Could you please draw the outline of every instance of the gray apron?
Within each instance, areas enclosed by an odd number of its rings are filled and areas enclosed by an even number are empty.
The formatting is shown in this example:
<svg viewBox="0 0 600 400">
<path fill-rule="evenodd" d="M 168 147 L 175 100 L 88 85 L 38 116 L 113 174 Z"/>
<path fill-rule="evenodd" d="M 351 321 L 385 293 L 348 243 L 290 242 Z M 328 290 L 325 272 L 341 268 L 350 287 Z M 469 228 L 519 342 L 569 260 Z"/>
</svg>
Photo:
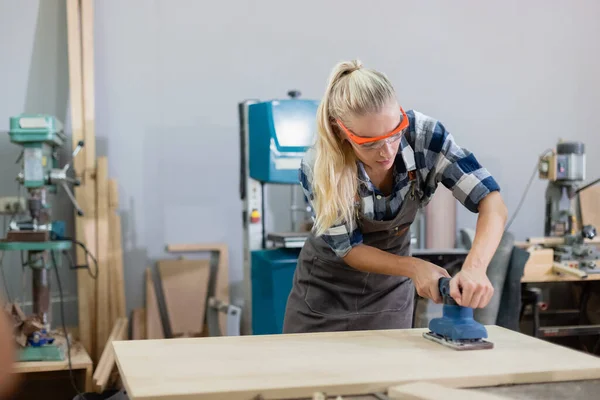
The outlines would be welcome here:
<svg viewBox="0 0 600 400">
<path fill-rule="evenodd" d="M 412 280 L 406 277 L 363 272 L 349 266 L 335 254 L 323 239 L 310 234 L 301 250 L 294 276 L 293 287 L 288 298 L 284 320 L 283 333 L 391 329 L 406 329 L 412 327 L 415 288 Z M 410 227 L 414 220 L 420 204 L 420 196 L 415 193 L 416 181 L 412 180 L 411 187 L 396 217 L 388 221 L 376 221 L 359 216 L 358 220 L 363 237 L 363 243 L 397 255 L 410 256 Z"/>
</svg>

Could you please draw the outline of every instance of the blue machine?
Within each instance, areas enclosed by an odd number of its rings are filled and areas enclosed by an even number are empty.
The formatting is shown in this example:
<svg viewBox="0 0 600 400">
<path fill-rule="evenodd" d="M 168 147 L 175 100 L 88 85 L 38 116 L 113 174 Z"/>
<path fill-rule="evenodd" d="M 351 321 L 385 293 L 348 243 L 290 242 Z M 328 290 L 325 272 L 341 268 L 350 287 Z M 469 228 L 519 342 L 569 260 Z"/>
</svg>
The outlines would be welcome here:
<svg viewBox="0 0 600 400">
<path fill-rule="evenodd" d="M 287 298 L 291 289 L 293 276 L 299 253 L 308 233 L 301 225 L 310 217 L 310 211 L 299 187 L 299 170 L 301 161 L 307 149 L 313 145 L 316 134 L 317 101 L 300 99 L 298 91 L 290 91 L 288 99 L 279 99 L 261 102 L 256 100 L 246 101 L 239 104 L 241 144 L 241 170 L 240 195 L 243 202 L 244 252 L 244 302 L 242 322 L 242 331 L 246 334 L 270 334 L 281 333 Z M 291 196 L 284 191 L 291 189 Z"/>
</svg>

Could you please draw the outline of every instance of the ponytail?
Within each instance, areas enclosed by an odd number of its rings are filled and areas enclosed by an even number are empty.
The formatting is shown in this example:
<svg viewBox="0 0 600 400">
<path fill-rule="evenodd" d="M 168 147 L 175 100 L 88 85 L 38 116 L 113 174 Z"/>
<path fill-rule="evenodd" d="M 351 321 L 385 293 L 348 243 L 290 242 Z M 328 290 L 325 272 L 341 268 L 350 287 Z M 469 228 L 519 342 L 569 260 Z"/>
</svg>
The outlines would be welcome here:
<svg viewBox="0 0 600 400">
<path fill-rule="evenodd" d="M 356 156 L 351 146 L 342 135 L 335 120 L 347 121 L 349 117 L 378 111 L 391 99 L 395 97 L 393 87 L 384 75 L 375 71 L 364 69 L 360 61 L 339 62 L 331 73 L 326 90 L 317 112 L 317 138 L 315 148 L 316 152 L 313 175 L 313 206 L 315 213 L 314 231 L 317 237 L 323 234 L 331 227 L 345 222 L 350 230 L 354 229 L 355 221 L 355 202 L 358 186 Z"/>
</svg>

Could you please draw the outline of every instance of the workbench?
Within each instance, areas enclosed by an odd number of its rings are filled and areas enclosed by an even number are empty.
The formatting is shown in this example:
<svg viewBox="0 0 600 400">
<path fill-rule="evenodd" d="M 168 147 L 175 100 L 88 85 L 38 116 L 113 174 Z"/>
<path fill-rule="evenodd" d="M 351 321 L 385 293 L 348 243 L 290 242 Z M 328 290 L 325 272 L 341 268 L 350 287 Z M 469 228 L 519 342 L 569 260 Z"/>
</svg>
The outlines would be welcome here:
<svg viewBox="0 0 600 400">
<path fill-rule="evenodd" d="M 492 350 L 457 351 L 422 338 L 425 329 L 349 332 L 313 333 L 305 334 L 191 338 L 113 342 L 117 364 L 124 385 L 131 400 L 194 399 L 287 399 L 310 398 L 316 392 L 322 391 L 334 396 L 344 396 L 383 393 L 391 386 L 418 381 L 427 381 L 449 386 L 467 388 L 489 388 L 484 390 L 498 391 L 536 390 L 528 387 L 501 387 L 505 385 L 541 384 L 571 381 L 588 381 L 589 388 L 597 388 L 598 383 L 592 381 L 600 379 L 600 358 L 495 326 L 488 326 L 489 339 L 496 346 Z"/>
<path fill-rule="evenodd" d="M 50 392 L 55 396 L 59 392 L 68 393 L 71 399 L 74 395 L 70 378 L 69 365 L 65 349 L 65 360 L 61 361 L 29 362 L 18 362 L 14 364 L 13 373 L 19 375 L 20 382 L 20 386 L 17 392 L 18 398 L 41 398 L 41 394 Z M 73 370 L 74 378 L 78 385 L 78 389 L 83 392 L 89 392 L 93 390 L 92 382 L 93 364 L 90 357 L 80 342 L 74 342 L 71 348 L 71 366 Z"/>
<path fill-rule="evenodd" d="M 529 288 L 547 284 L 567 282 L 581 286 L 581 293 L 577 310 L 565 310 L 578 317 L 580 321 L 584 320 L 587 304 L 595 282 L 600 282 L 600 273 L 589 274 L 584 278 L 569 274 L 557 273 L 553 271 L 554 254 L 552 248 L 536 248 L 532 247 L 529 251 L 530 257 L 524 268 L 524 273 L 521 279 L 522 287 L 522 304 L 531 306 L 533 323 L 531 333 L 534 337 L 547 338 L 594 335 L 600 334 L 600 324 L 593 325 L 581 323 L 577 325 L 540 326 L 541 311 L 537 305 L 543 300 L 539 297 L 540 290 Z M 517 242 L 516 246 L 523 249 L 532 245 L 526 242 Z M 600 339 L 596 344 L 600 348 Z"/>
</svg>

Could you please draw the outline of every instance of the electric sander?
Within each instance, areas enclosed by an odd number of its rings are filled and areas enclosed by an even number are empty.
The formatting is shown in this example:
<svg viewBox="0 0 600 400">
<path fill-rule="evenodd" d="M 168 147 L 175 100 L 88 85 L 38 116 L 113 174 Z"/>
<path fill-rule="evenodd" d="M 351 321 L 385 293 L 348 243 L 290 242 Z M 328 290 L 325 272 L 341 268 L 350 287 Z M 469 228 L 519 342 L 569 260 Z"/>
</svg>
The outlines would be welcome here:
<svg viewBox="0 0 600 400">
<path fill-rule="evenodd" d="M 489 349 L 493 348 L 493 343 L 484 340 L 487 336 L 487 331 L 484 325 L 479 323 L 473 319 L 473 308 L 460 306 L 450 295 L 450 278 L 440 278 L 438 285 L 443 301 L 443 316 L 439 318 L 435 318 L 430 321 L 429 326 L 430 331 L 423 334 L 426 339 L 431 340 L 456 350 L 470 350 Z"/>
</svg>

